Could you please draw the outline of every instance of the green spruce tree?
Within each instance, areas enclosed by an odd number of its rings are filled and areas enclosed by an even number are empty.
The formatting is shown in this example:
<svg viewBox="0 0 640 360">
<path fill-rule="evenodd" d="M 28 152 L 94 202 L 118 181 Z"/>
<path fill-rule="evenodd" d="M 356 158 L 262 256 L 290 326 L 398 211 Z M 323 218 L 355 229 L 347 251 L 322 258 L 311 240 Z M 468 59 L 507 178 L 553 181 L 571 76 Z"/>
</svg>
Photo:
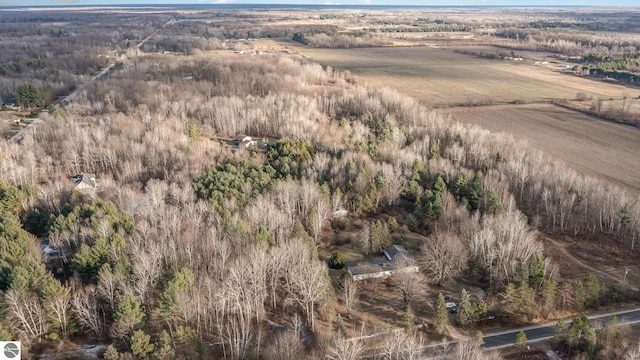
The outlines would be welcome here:
<svg viewBox="0 0 640 360">
<path fill-rule="evenodd" d="M 473 320 L 473 310 L 471 302 L 470 297 L 464 288 L 461 293 L 461 296 L 458 308 L 457 319 L 460 324 L 464 326 L 470 324 Z"/>
<path fill-rule="evenodd" d="M 153 352 L 154 348 L 154 344 L 150 343 L 150 335 L 148 335 L 142 330 L 136 330 L 131 337 L 131 349 L 134 356 L 141 358 L 146 358 Z"/>
<path fill-rule="evenodd" d="M 437 331 L 441 333 L 445 330 L 449 323 L 449 319 L 448 312 L 446 307 L 446 303 L 442 294 L 440 293 L 438 296 L 435 306 L 434 319 L 434 324 Z"/>
<path fill-rule="evenodd" d="M 526 335 L 524 331 L 520 331 L 516 336 L 515 347 L 522 351 L 526 349 L 527 347 L 527 339 Z"/>
</svg>

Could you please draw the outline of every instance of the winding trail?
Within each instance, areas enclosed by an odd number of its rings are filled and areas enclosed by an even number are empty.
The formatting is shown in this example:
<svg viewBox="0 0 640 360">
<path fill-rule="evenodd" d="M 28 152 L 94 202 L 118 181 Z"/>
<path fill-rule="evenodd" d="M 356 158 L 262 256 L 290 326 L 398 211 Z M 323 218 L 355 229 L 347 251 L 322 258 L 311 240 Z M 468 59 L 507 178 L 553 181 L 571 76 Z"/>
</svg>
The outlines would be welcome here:
<svg viewBox="0 0 640 360">
<path fill-rule="evenodd" d="M 610 273 L 596 268 L 592 266 L 580 259 L 574 256 L 571 252 L 567 250 L 567 244 L 555 239 L 553 239 L 550 237 L 545 237 L 545 242 L 548 241 L 553 245 L 554 249 L 562 252 L 562 255 L 568 258 L 579 266 L 596 275 L 602 278 L 611 280 L 619 283 L 623 283 L 625 281 L 623 279 Z"/>
</svg>

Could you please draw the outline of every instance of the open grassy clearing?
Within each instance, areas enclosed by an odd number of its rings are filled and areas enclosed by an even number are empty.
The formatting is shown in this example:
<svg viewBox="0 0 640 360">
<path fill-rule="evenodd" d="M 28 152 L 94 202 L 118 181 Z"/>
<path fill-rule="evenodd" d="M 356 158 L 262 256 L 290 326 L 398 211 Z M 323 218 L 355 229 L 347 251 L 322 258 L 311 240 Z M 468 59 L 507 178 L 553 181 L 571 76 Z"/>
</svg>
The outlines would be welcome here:
<svg viewBox="0 0 640 360">
<path fill-rule="evenodd" d="M 601 178 L 630 190 L 632 194 L 640 195 L 640 164 L 637 159 L 640 152 L 640 130 L 629 126 L 604 121 L 588 115 L 549 104 L 505 105 L 484 107 L 440 109 L 442 113 L 451 115 L 453 119 L 470 124 L 475 124 L 494 132 L 505 132 L 527 141 L 533 146 L 553 157 L 563 161 L 579 172 Z"/>
<path fill-rule="evenodd" d="M 552 69 L 528 64 L 486 59 L 437 48 L 421 47 L 390 48 L 340 49 L 312 49 L 299 46 L 297 50 L 317 62 L 350 72 L 375 87 L 388 87 L 438 106 L 476 104 L 547 101 L 557 99 L 575 99 L 578 92 L 598 98 L 620 97 L 626 95 L 636 97 L 640 94 L 640 89 L 560 73 Z"/>
</svg>

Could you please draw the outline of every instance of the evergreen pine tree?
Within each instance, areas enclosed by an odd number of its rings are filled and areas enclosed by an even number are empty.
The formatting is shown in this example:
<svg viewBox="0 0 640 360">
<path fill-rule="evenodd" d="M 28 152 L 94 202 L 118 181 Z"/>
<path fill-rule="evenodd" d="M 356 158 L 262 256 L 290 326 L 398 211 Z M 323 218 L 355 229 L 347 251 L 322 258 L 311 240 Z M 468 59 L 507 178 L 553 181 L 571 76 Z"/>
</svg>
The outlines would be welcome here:
<svg viewBox="0 0 640 360">
<path fill-rule="evenodd" d="M 467 196 L 468 188 L 468 179 L 466 174 L 465 173 L 461 173 L 459 174 L 458 174 L 455 180 L 454 189 L 454 193 L 457 200 L 459 202 L 464 198 Z"/>
<path fill-rule="evenodd" d="M 525 331 L 520 331 L 516 336 L 515 347 L 521 350 L 523 350 L 527 348 L 527 338 L 525 333 L 523 332 Z"/>
<path fill-rule="evenodd" d="M 114 333 L 122 337 L 128 336 L 130 334 L 136 329 L 142 325 L 145 315 L 140 302 L 135 299 L 132 294 L 128 294 L 123 297 L 114 315 L 114 320 L 113 327 Z"/>
<path fill-rule="evenodd" d="M 117 350 L 113 345 L 109 345 L 103 355 L 104 359 L 109 360 L 118 360 L 120 356 L 120 355 Z"/>
<path fill-rule="evenodd" d="M 443 332 L 449 323 L 449 319 L 448 312 L 446 307 L 446 303 L 442 294 L 440 293 L 438 296 L 435 306 L 434 322 L 436 330 L 439 332 Z"/>
<path fill-rule="evenodd" d="M 537 288 L 540 283 L 544 277 L 545 266 L 544 257 L 541 251 L 536 251 L 531 257 L 529 261 L 528 271 L 529 281 L 530 286 Z"/>
<path fill-rule="evenodd" d="M 199 129 L 194 123 L 190 123 L 188 127 L 187 133 L 188 137 L 195 140 L 199 139 L 200 135 L 200 133 Z"/>
<path fill-rule="evenodd" d="M 484 193 L 484 183 L 482 171 L 478 171 L 475 175 L 470 186 L 467 198 L 469 203 L 470 210 L 475 210 L 479 209 Z"/>
<path fill-rule="evenodd" d="M 543 309 L 545 316 L 555 311 L 557 307 L 557 298 L 558 288 L 556 280 L 545 280 L 542 285 L 541 293 L 543 302 Z"/>
<path fill-rule="evenodd" d="M 586 308 L 587 302 L 587 293 L 584 286 L 583 282 L 579 282 L 575 285 L 574 290 L 574 307 L 575 311 L 580 312 L 581 312 Z"/>
<path fill-rule="evenodd" d="M 153 352 L 154 348 L 154 345 L 150 343 L 150 335 L 148 335 L 142 330 L 136 330 L 131 337 L 131 348 L 133 355 L 142 358 L 146 358 L 149 354 Z"/>
<path fill-rule="evenodd" d="M 459 323 L 464 326 L 467 325 L 473 321 L 473 311 L 471 301 L 466 289 L 463 289 L 461 293 L 461 297 L 458 310 L 457 317 Z"/>
<path fill-rule="evenodd" d="M 173 359 L 175 356 L 175 351 L 172 346 L 172 341 L 171 337 L 167 331 L 163 330 L 159 336 L 158 343 L 158 347 L 154 355 L 157 359 Z"/>
</svg>

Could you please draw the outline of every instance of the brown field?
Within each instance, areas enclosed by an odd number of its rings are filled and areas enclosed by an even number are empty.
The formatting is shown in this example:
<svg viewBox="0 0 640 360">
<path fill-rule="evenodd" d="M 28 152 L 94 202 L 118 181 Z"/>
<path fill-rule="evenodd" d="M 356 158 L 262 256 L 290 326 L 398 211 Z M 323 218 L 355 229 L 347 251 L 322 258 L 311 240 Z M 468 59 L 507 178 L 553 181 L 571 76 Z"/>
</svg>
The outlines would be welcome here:
<svg viewBox="0 0 640 360">
<path fill-rule="evenodd" d="M 464 123 L 475 124 L 494 132 L 510 133 L 555 158 L 563 161 L 579 172 L 604 179 L 628 189 L 635 195 L 640 194 L 640 163 L 637 158 L 640 153 L 640 129 L 625 125 L 609 122 L 575 111 L 548 104 L 531 104 L 529 105 L 507 105 L 441 109 L 442 113 L 451 115 L 453 119 Z"/>
<path fill-rule="evenodd" d="M 625 95 L 636 97 L 640 96 L 640 89 L 561 73 L 554 68 L 535 66 L 531 64 L 488 59 L 456 53 L 450 50 L 425 47 L 343 49 L 315 49 L 298 46 L 297 50 L 304 55 L 320 63 L 344 70 L 348 70 L 358 78 L 376 87 L 388 87 L 438 106 L 473 104 L 520 103 L 547 101 L 557 99 L 575 99 L 578 93 L 599 98 L 621 97 Z"/>
</svg>

